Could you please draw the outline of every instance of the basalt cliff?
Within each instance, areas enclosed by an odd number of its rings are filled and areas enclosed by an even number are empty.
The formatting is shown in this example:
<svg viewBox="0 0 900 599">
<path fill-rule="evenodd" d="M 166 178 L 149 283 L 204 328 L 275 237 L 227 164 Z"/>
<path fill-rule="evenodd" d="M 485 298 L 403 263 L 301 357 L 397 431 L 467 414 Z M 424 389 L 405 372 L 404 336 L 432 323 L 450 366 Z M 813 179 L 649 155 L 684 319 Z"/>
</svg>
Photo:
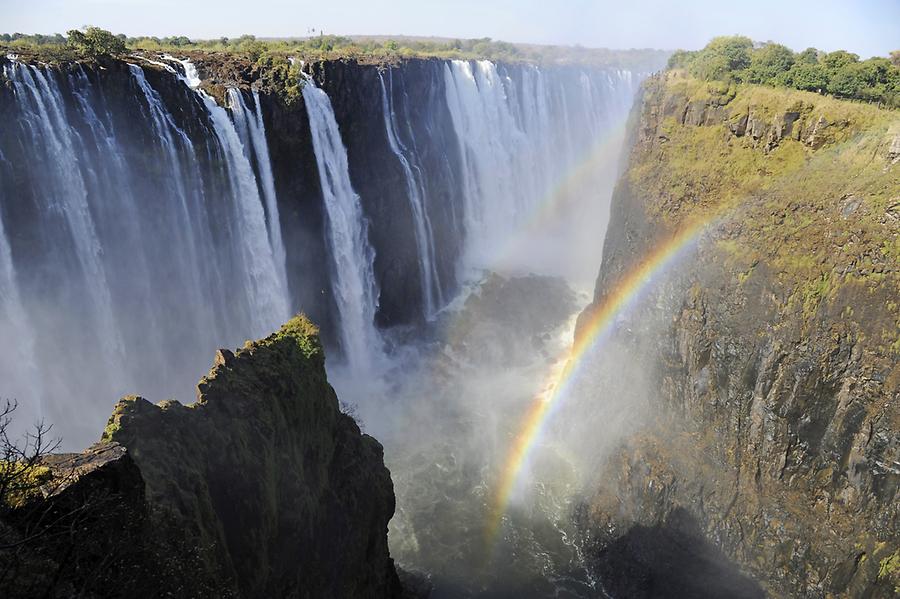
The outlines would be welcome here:
<svg viewBox="0 0 900 599">
<path fill-rule="evenodd" d="M 3 595 L 7 597 L 366 597 L 379 598 L 400 597 L 401 587 L 387 544 L 387 526 L 395 507 L 393 488 L 380 443 L 361 432 L 354 420 L 340 411 L 336 395 L 327 380 L 317 329 L 304 317 L 296 317 L 271 336 L 248 344 L 235 352 L 218 350 L 212 370 L 199 383 L 196 403 L 185 405 L 172 400 L 155 404 L 136 396 L 119 401 L 99 442 L 79 454 L 53 454 L 42 461 L 43 491 L 25 499 L 0 522 L 4 533 Z"/>
<path fill-rule="evenodd" d="M 648 79 L 631 117 L 628 162 L 616 189 L 594 301 L 580 319 L 582 329 L 629 271 L 659 248 L 677 249 L 643 307 L 617 326 L 615 346 L 638 363 L 647 365 L 649 422 L 627 436 L 605 464 L 590 510 L 594 567 L 613 596 L 647 597 L 680 596 L 891 597 L 900 592 L 900 212 L 900 116 L 898 112 L 791 90 L 701 82 L 675 70 Z M 690 579 L 712 561 L 714 553 L 740 570 L 714 578 Z"/>
</svg>

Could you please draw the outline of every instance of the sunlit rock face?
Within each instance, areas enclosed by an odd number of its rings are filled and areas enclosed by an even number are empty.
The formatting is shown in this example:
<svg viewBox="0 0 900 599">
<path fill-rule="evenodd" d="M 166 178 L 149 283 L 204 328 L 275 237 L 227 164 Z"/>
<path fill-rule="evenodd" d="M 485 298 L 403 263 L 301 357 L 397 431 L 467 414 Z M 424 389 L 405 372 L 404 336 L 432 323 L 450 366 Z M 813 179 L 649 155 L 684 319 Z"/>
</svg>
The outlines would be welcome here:
<svg viewBox="0 0 900 599">
<path fill-rule="evenodd" d="M 582 331 L 632 269 L 679 231 L 699 221 L 708 225 L 685 245 L 684 256 L 657 273 L 646 299 L 618 326 L 609 347 L 647 366 L 645 402 L 651 416 L 640 430 L 625 436 L 600 473 L 589 526 L 596 538 L 597 569 L 616 588 L 632 589 L 636 596 L 660 596 L 652 587 L 622 576 L 622 549 L 637 554 L 636 577 L 653 575 L 653 554 L 639 541 L 655 531 L 669 539 L 688 516 L 689 532 L 705 538 L 774 596 L 891 596 L 897 589 L 898 515 L 898 374 L 896 294 L 900 280 L 889 241 L 898 235 L 896 169 L 891 147 L 898 115 L 873 106 L 837 101 L 810 94 L 746 87 L 734 95 L 672 73 L 650 79 L 634 112 L 629 166 L 617 189 L 594 302 L 580 319 Z M 622 384 L 606 378 L 593 389 L 596 399 L 617 397 Z M 697 567 L 703 556 L 687 557 Z"/>
<path fill-rule="evenodd" d="M 67 507 L 85 511 L 70 535 L 50 534 L 24 545 L 24 554 L 6 555 L 11 559 L 31 559 L 49 573 L 45 581 L 33 567 L 20 571 L 9 588 L 48 590 L 49 596 L 154 597 L 163 592 L 192 597 L 360 597 L 387 598 L 400 596 L 400 584 L 387 547 L 387 524 L 394 511 L 393 487 L 379 442 L 361 433 L 353 419 L 339 411 L 338 400 L 325 375 L 323 351 L 313 324 L 299 316 L 270 336 L 233 351 L 219 350 L 212 370 L 200 381 L 197 402 L 187 406 L 171 401 L 155 405 L 140 397 L 126 397 L 118 403 L 100 442 L 79 455 L 54 456 L 44 461 L 65 484 L 50 497 L 56 513 L 68 514 Z M 34 523 L 26 506 L 11 515 L 8 523 L 22 532 Z"/>
</svg>

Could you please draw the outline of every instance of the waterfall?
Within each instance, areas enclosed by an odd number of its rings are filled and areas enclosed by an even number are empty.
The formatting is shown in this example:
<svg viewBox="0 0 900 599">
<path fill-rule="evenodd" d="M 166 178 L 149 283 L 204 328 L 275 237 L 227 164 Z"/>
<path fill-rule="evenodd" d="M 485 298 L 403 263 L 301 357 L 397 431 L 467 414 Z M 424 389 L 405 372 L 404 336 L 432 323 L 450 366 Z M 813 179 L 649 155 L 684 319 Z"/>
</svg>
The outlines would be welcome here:
<svg viewBox="0 0 900 599">
<path fill-rule="evenodd" d="M 243 95 L 237 88 L 229 88 L 227 94 L 235 124 L 248 157 L 255 161 L 263 196 L 265 200 L 266 220 L 269 241 L 277 268 L 282 288 L 287 290 L 286 253 L 283 240 L 274 180 L 269 154 L 258 91 L 254 89 L 252 93 L 254 104 L 253 111 L 248 110 Z"/>
<path fill-rule="evenodd" d="M 359 197 L 352 187 L 347 156 L 328 95 L 309 78 L 303 85 L 302 94 L 307 110 L 324 202 L 333 271 L 332 286 L 340 318 L 341 338 L 345 355 L 351 368 L 364 371 L 371 366 L 371 356 L 379 353 L 381 342 L 374 321 L 378 295 L 373 268 L 374 252 L 368 241 L 368 224 L 364 217 Z"/>
<path fill-rule="evenodd" d="M 489 62 L 451 61 L 445 65 L 446 75 L 447 101 L 460 145 L 463 168 L 465 203 L 464 216 L 469 256 L 464 259 L 482 261 L 496 249 L 496 241 L 508 237 L 514 228 L 521 194 L 517 193 L 518 173 L 514 172 L 513 151 L 527 140 L 518 139 L 520 132 L 515 126 L 496 68 Z"/>
<path fill-rule="evenodd" d="M 47 76 L 37 67 L 14 63 L 12 70 L 12 80 L 16 96 L 27 110 L 24 116 L 25 122 L 43 154 L 42 183 L 47 186 L 42 199 L 46 202 L 45 209 L 62 215 L 72 240 L 77 261 L 86 281 L 84 288 L 90 297 L 94 324 L 97 328 L 101 351 L 108 365 L 107 376 L 118 389 L 122 386 L 119 375 L 124 369 L 124 345 L 113 314 L 111 293 L 102 259 L 102 249 L 88 202 L 88 192 L 78 161 L 81 150 L 78 138 L 69 125 L 61 93 L 55 79 Z"/>
<path fill-rule="evenodd" d="M 592 185 L 569 185 L 579 167 L 591 160 L 596 149 L 610 135 L 614 125 L 624 118 L 636 88 L 628 71 L 614 71 L 615 77 L 610 77 L 610 71 L 570 66 L 547 69 L 532 65 L 505 66 L 486 61 L 452 60 L 443 65 L 446 101 L 457 139 L 462 181 L 463 217 L 465 232 L 463 270 L 490 266 L 512 237 L 544 206 L 563 203 L 558 197 L 564 194 L 583 195 L 593 193 Z"/>
<path fill-rule="evenodd" d="M 278 233 L 278 250 L 271 240 L 276 237 L 271 233 L 281 225 L 271 219 L 277 218 L 277 207 L 273 212 L 272 207 L 276 203 L 273 179 L 266 149 L 263 161 L 264 140 L 242 142 L 236 126 L 225 109 L 217 104 L 214 99 L 199 88 L 201 82 L 194 65 L 189 60 L 179 60 L 166 56 L 170 60 L 175 60 L 183 66 L 185 74 L 182 80 L 199 94 L 206 107 L 220 145 L 226 156 L 228 174 L 233 192 L 232 199 L 239 247 L 247 284 L 246 291 L 251 307 L 252 335 L 259 336 L 276 327 L 289 317 L 283 249 Z M 264 192 L 271 217 L 268 224 L 256 177 L 250 163 L 251 152 L 257 152 Z M 248 129 L 246 122 L 239 126 Z M 247 132 L 247 138 L 255 134 Z M 245 115 L 239 112 L 238 119 Z"/>
<path fill-rule="evenodd" d="M 4 343 L 5 347 L 0 347 L 0 379 L 6 382 L 7 387 L 3 392 L 11 394 L 0 399 L 2 401 L 13 399 L 21 402 L 22 413 L 16 415 L 29 424 L 40 418 L 42 394 L 39 373 L 36 367 L 33 333 L 21 299 L 10 247 L 6 234 L 2 210 L 0 210 L 0 339 L 10 341 Z M 0 176 L 0 201 L 4 198 L 3 180 Z M 5 161 L 0 154 L 0 167 Z M 0 403 L 0 409 L 4 408 L 6 403 Z M 36 401 L 27 401 L 32 397 Z"/>
<path fill-rule="evenodd" d="M 379 157 L 366 170 L 366 155 L 348 156 L 329 97 L 310 79 L 301 90 L 310 139 L 288 139 L 291 149 L 311 142 L 309 163 L 278 182 L 268 152 L 285 148 L 282 132 L 265 131 L 261 93 L 228 89 L 223 107 L 201 89 L 197 69 L 187 60 L 135 58 L 102 69 L 79 65 L 37 66 L 7 59 L 2 66 L 8 85 L 0 87 L 4 123 L 0 137 L 0 336 L 17 341 L 0 349 L 0 396 L 21 399 L 23 414 L 59 424 L 71 447 L 91 441 L 117 396 L 138 391 L 151 399 L 189 398 L 198 375 L 208 367 L 211 351 L 269 333 L 297 307 L 313 312 L 340 343 L 350 369 L 364 373 L 380 358 L 384 341 L 374 322 L 381 301 L 401 323 L 405 306 L 422 304 L 425 318 L 432 319 L 451 299 L 461 273 L 498 265 L 496 258 L 548 204 L 589 223 L 602 218 L 582 210 L 599 190 L 595 178 L 569 184 L 613 127 L 622 122 L 640 75 L 609 69 L 494 64 L 488 61 L 426 62 L 409 71 L 385 70 L 366 92 L 381 99 L 381 113 L 361 124 L 364 112 L 340 112 L 348 130 L 361 131 Z M 511 252 L 539 273 L 541 255 L 560 257 L 561 249 L 536 245 Z M 557 226 L 550 235 L 589 256 L 601 251 L 565 236 L 572 227 Z M 384 195 L 378 169 L 397 166 L 399 190 Z M 287 276 L 302 286 L 315 281 L 290 298 Z M 601 223 L 589 232 L 589 244 L 603 239 Z M 279 200 L 275 186 L 300 192 Z M 371 246 L 398 238 L 390 252 Z M 393 221 L 392 201 L 404 217 Z"/>
<path fill-rule="evenodd" d="M 122 75 L 86 70 L 79 65 L 58 69 L 12 62 L 5 65 L 11 121 L 0 133 L 0 176 L 7 185 L 16 180 L 16 193 L 0 189 L 0 337 L 17 340 L 0 349 L 0 397 L 20 399 L 20 428 L 39 417 L 56 424 L 68 447 L 81 446 L 97 436 L 97 424 L 107 418 L 113 402 L 123 394 L 139 392 L 157 400 L 174 394 L 188 400 L 198 375 L 208 368 L 211 351 L 269 333 L 291 314 L 286 287 L 284 253 L 271 168 L 265 144 L 258 97 L 251 112 L 244 105 L 247 137 L 243 140 L 227 111 L 205 96 L 169 83 L 165 97 L 140 66 L 129 64 Z M 180 103 L 177 113 L 167 107 L 174 101 Z"/>
<path fill-rule="evenodd" d="M 403 170 L 406 182 L 407 193 L 414 222 L 414 234 L 418 254 L 426 319 L 431 319 L 444 302 L 441 285 L 436 265 L 434 240 L 432 227 L 425 202 L 425 195 L 421 169 L 414 163 L 415 153 L 408 150 L 400 139 L 396 115 L 393 106 L 392 94 L 388 94 L 383 74 L 379 72 L 379 80 L 381 88 L 383 115 L 388 142 Z M 392 73 L 389 69 L 389 79 L 393 93 L 393 80 Z"/>
<path fill-rule="evenodd" d="M 171 176 L 166 178 L 166 193 L 163 197 L 164 201 L 173 202 L 172 211 L 176 221 L 172 223 L 172 234 L 181 268 L 178 277 L 188 294 L 188 309 L 193 311 L 198 334 L 202 337 L 215 328 L 208 311 L 202 308 L 213 299 L 203 292 L 200 278 L 192 275 L 212 262 L 214 253 L 209 242 L 208 220 L 200 203 L 203 193 L 198 180 L 191 175 L 196 167 L 195 147 L 185 132 L 176 125 L 158 93 L 149 85 L 141 68 L 136 65 L 129 65 L 132 76 L 147 103 L 152 130 L 159 143 L 165 166 Z M 111 156 L 122 156 L 118 148 L 109 148 Z M 119 173 L 128 173 L 122 164 Z M 136 213 L 133 218 L 141 218 Z"/>
<path fill-rule="evenodd" d="M 203 96 L 217 135 L 227 158 L 228 172 L 234 193 L 233 198 L 237 229 L 243 264 L 246 274 L 246 291 L 252 307 L 253 335 L 257 336 L 269 331 L 288 318 L 289 310 L 285 290 L 282 285 L 273 250 L 270 244 L 262 201 L 259 194 L 255 177 L 233 123 L 224 109 L 216 104 L 211 98 Z"/>
</svg>

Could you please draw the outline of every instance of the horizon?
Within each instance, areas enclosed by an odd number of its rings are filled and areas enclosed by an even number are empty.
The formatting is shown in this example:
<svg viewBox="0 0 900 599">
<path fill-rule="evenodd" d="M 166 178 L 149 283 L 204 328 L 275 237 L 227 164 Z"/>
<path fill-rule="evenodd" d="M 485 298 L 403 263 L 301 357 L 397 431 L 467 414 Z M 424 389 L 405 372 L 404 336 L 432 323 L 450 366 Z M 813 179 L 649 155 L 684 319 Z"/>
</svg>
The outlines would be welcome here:
<svg viewBox="0 0 900 599">
<path fill-rule="evenodd" d="M 791 3 L 787 6 L 777 0 L 757 0 L 757 10 L 741 15 L 738 27 L 733 10 L 708 0 L 689 0 L 674 6 L 662 0 L 637 0 L 626 5 L 618 3 L 564 0 L 556 6 L 546 6 L 534 0 L 500 0 L 486 7 L 473 0 L 417 2 L 408 0 L 386 3 L 345 0 L 324 5 L 312 2 L 289 3 L 283 0 L 259 0 L 249 12 L 244 4 L 203 0 L 186 5 L 174 0 L 75 0 L 36 0 L 27 6 L 16 4 L 4 14 L 6 33 L 44 34 L 50 35 L 90 25 L 134 37 L 186 36 L 193 40 L 253 35 L 261 39 L 304 38 L 324 34 L 352 37 L 469 39 L 488 38 L 520 45 L 569 46 L 596 49 L 627 50 L 631 49 L 694 50 L 703 47 L 711 38 L 722 35 L 744 35 L 758 42 L 774 41 L 799 51 L 811 46 L 825 51 L 846 50 L 865 58 L 887 55 L 900 47 L 900 3 L 892 0 L 866 0 L 852 4 L 835 0 Z"/>
</svg>

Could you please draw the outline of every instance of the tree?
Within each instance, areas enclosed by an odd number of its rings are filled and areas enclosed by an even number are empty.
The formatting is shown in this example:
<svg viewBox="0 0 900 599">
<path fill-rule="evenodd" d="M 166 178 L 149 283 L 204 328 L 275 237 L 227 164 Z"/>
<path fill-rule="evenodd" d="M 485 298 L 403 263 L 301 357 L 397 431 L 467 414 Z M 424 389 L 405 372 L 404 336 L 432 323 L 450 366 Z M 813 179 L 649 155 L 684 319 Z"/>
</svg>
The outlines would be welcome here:
<svg viewBox="0 0 900 599">
<path fill-rule="evenodd" d="M 796 63 L 809 64 L 818 64 L 819 62 L 820 51 L 817 48 L 809 47 L 798 54 L 796 58 Z"/>
<path fill-rule="evenodd" d="M 59 448 L 59 439 L 47 440 L 50 429 L 42 423 L 35 426 L 34 431 L 27 434 L 19 440 L 10 437 L 9 429 L 12 423 L 12 417 L 17 407 L 17 402 L 6 400 L 0 409 L 0 517 L 8 509 L 21 503 L 37 492 L 44 482 L 46 469 L 41 464 L 43 457 Z"/>
<path fill-rule="evenodd" d="M 845 63 L 842 67 L 832 70 L 826 90 L 830 93 L 840 97 L 852 98 L 859 97 L 861 92 L 866 86 L 866 71 L 861 63 L 851 62 L 853 63 Z"/>
<path fill-rule="evenodd" d="M 822 58 L 822 62 L 828 69 L 837 70 L 859 61 L 859 56 L 844 50 L 839 50 L 824 55 Z"/>
<path fill-rule="evenodd" d="M 743 36 L 715 37 L 706 47 L 699 52 L 690 65 L 690 72 L 697 77 L 708 80 L 722 80 L 741 79 L 740 72 L 750 65 L 753 43 L 751 39 Z"/>
<path fill-rule="evenodd" d="M 794 53 L 788 48 L 782 45 L 773 43 L 768 43 L 752 52 L 749 66 L 743 79 L 748 82 L 770 84 L 774 82 L 778 76 L 789 71 L 795 61 Z"/>
<path fill-rule="evenodd" d="M 829 76 L 827 71 L 822 65 L 799 61 L 793 65 L 789 71 L 783 74 L 777 79 L 777 83 L 798 89 L 807 91 L 818 92 L 825 90 L 829 82 Z"/>
<path fill-rule="evenodd" d="M 68 43 L 85 56 L 94 59 L 102 57 L 117 56 L 127 53 L 127 48 L 123 39 L 101 28 L 88 26 L 83 32 L 79 30 L 71 30 L 67 32 Z"/>
<path fill-rule="evenodd" d="M 896 67 L 900 68 L 900 50 L 895 50 L 890 52 L 890 60 L 892 64 Z"/>
</svg>

